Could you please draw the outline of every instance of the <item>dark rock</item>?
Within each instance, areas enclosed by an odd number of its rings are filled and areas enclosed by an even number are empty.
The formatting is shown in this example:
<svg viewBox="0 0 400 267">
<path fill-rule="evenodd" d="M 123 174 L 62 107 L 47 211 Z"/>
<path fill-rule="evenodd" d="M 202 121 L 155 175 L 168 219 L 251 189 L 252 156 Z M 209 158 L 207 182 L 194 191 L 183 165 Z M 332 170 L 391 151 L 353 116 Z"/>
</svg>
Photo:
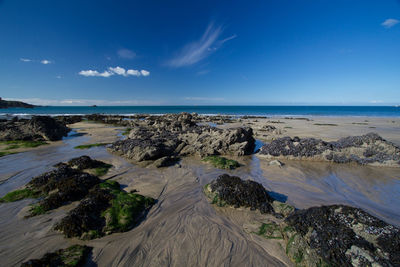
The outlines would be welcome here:
<svg viewBox="0 0 400 267">
<path fill-rule="evenodd" d="M 59 207 L 69 202 L 79 200 L 85 197 L 88 193 L 90 188 L 99 183 L 101 181 L 98 177 L 76 170 L 64 165 L 62 165 L 57 169 L 34 178 L 29 182 L 27 186 L 44 193 L 47 197 L 39 201 L 39 206 L 45 211 L 51 210 Z"/>
<path fill-rule="evenodd" d="M 83 155 L 85 156 L 82 156 L 75 158 L 72 159 L 67 163 L 71 168 L 80 170 L 96 168 L 101 167 L 103 167 L 108 164 L 105 164 L 104 162 L 96 160 L 91 159 L 89 156 Z"/>
<path fill-rule="evenodd" d="M 72 267 L 73 266 L 84 266 L 92 249 L 93 248 L 85 246 L 77 245 L 73 245 L 73 246 L 63 249 L 58 250 L 52 253 L 47 253 L 40 259 L 36 259 L 30 260 L 21 264 L 21 267 L 51 267 L 68 266 Z"/>
<path fill-rule="evenodd" d="M 287 218 L 286 222 L 296 230 L 306 241 L 310 248 L 316 251 L 326 262 L 332 266 L 370 266 L 377 263 L 381 266 L 400 266 L 400 229 L 386 223 L 372 216 L 360 209 L 341 205 L 333 205 L 331 206 L 326 206 L 310 208 L 305 210 L 298 210 Z"/>
<path fill-rule="evenodd" d="M 65 125 L 70 124 L 72 124 L 80 122 L 84 119 L 83 118 L 81 115 L 72 115 L 70 116 L 58 116 L 54 117 L 56 120 Z"/>
<path fill-rule="evenodd" d="M 273 201 L 272 197 L 270 197 L 267 191 L 262 185 L 256 182 L 248 180 L 243 180 L 238 177 L 234 176 L 230 176 L 225 174 L 219 176 L 216 180 L 212 181 L 209 186 L 212 192 L 217 194 L 218 198 L 227 204 L 232 205 L 236 207 L 250 207 L 251 210 L 259 209 L 261 213 L 270 213 L 274 210 L 271 204 Z"/>
<path fill-rule="evenodd" d="M 0 140 L 4 141 L 17 140 L 49 141 L 61 140 L 63 136 L 67 136 L 69 129 L 64 125 L 55 120 L 54 118 L 46 116 L 36 116 L 29 120 L 21 119 L 17 119 L 5 122 L 0 122 Z"/>
<path fill-rule="evenodd" d="M 83 199 L 77 207 L 68 213 L 68 215 L 61 220 L 55 227 L 55 229 L 63 232 L 66 237 L 81 237 L 85 233 L 95 233 L 99 235 L 105 225 L 105 220 L 100 214 L 110 206 L 110 202 L 114 197 L 108 189 L 102 189 L 98 186 L 95 186 L 90 192 L 85 199 Z M 88 239 L 93 238 L 97 236 L 87 236 Z"/>
<path fill-rule="evenodd" d="M 265 145 L 261 148 L 259 154 L 271 157 L 290 157 L 302 159 L 302 158 L 332 161 L 338 163 L 344 163 L 355 162 L 362 165 L 369 164 L 377 164 L 395 166 L 400 166 L 400 148 L 394 144 L 387 141 L 375 133 L 370 133 L 362 136 L 352 136 L 340 139 L 334 142 L 325 142 L 320 139 L 308 138 L 301 139 L 297 137 L 292 138 L 285 137 L 274 140 L 270 143 Z"/>
</svg>

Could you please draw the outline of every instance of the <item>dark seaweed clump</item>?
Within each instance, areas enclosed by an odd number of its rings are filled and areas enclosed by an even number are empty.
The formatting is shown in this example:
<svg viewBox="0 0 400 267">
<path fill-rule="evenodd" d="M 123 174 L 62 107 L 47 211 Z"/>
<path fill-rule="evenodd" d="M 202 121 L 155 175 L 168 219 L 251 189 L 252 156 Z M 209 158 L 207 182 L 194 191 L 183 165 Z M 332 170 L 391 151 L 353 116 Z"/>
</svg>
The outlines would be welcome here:
<svg viewBox="0 0 400 267">
<path fill-rule="evenodd" d="M 78 266 L 84 266 L 90 253 L 93 248 L 85 246 L 77 245 L 73 245 L 73 246 L 63 249 L 58 250 L 52 253 L 47 253 L 40 259 L 33 259 L 28 261 L 21 264 L 21 267 L 46 267 L 67 266 L 71 267 Z"/>
<path fill-rule="evenodd" d="M 352 266 L 352 261 L 356 260 L 363 266 L 369 266 L 371 263 L 369 259 L 360 253 L 355 253 L 359 248 L 369 254 L 372 259 L 383 266 L 400 266 L 400 231 L 399 229 L 380 220 L 357 208 L 341 205 L 316 207 L 297 211 L 285 220 L 291 226 L 305 238 L 312 249 L 315 249 L 322 258 L 333 266 Z"/>
<path fill-rule="evenodd" d="M 156 201 L 152 198 L 133 193 L 126 192 L 120 189 L 119 183 L 112 181 L 107 181 L 92 188 L 87 196 L 76 208 L 72 210 L 56 225 L 55 229 L 63 232 L 66 237 L 76 237 L 84 239 L 91 239 L 115 232 L 123 232 L 131 229 L 143 219 L 148 211 Z"/>
<path fill-rule="evenodd" d="M 273 198 L 269 196 L 267 190 L 260 184 L 256 182 L 248 180 L 243 180 L 238 177 L 234 176 L 230 176 L 227 174 L 223 174 L 213 181 L 210 185 L 212 192 L 216 192 L 218 195 L 218 197 L 229 205 L 233 205 L 237 208 L 241 206 L 248 207 L 252 210 L 259 209 L 261 213 L 269 213 L 273 212 L 273 208 L 270 204 L 273 202 Z"/>
</svg>

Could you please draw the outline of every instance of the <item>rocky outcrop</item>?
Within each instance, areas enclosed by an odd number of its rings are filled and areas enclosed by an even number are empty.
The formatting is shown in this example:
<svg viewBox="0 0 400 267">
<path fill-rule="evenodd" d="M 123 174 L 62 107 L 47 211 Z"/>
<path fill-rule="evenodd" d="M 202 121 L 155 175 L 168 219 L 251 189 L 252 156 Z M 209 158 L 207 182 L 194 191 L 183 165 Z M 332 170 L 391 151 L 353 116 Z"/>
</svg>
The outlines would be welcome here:
<svg viewBox="0 0 400 267">
<path fill-rule="evenodd" d="M 226 154 L 241 155 L 251 154 L 254 150 L 255 142 L 251 128 L 221 129 L 213 127 L 197 125 L 196 121 L 191 114 L 185 113 L 180 114 L 171 114 L 155 117 L 151 117 L 142 121 L 131 123 L 132 129 L 127 139 L 115 142 L 111 145 L 110 150 L 120 154 L 134 161 L 139 162 L 152 161 L 167 157 L 175 157 L 191 155 L 198 155 L 202 156 Z"/>
<path fill-rule="evenodd" d="M 64 125 L 55 120 L 54 118 L 46 116 L 36 116 L 29 120 L 25 119 L 19 119 L 16 117 L 10 121 L 0 122 L 0 141 L 22 140 L 43 141 L 52 141 L 61 140 L 63 136 L 67 136 L 69 129 Z"/>
<path fill-rule="evenodd" d="M 227 174 L 223 174 L 206 186 L 206 192 L 212 195 L 213 202 L 219 205 L 230 205 L 236 208 L 243 207 L 248 207 L 252 210 L 258 209 L 262 213 L 269 213 L 273 212 L 273 208 L 271 204 L 273 200 L 263 186 L 256 182 L 249 180 L 245 181 L 235 176 L 230 176 Z"/>
<path fill-rule="evenodd" d="M 56 266 L 68 266 L 72 267 L 84 266 L 87 260 L 92 249 L 91 247 L 84 246 L 78 245 L 74 245 L 65 249 L 61 249 L 51 253 L 47 253 L 40 259 L 33 259 L 28 261 L 21 264 L 21 267 L 41 267 L 47 266 L 51 267 Z"/>
<path fill-rule="evenodd" d="M 286 223 L 295 229 L 303 240 L 298 240 L 296 250 L 300 250 L 306 253 L 307 249 L 313 250 L 327 263 L 332 266 L 400 266 L 400 229 L 386 223 L 372 216 L 360 209 L 342 205 L 334 205 L 330 206 L 315 207 L 304 210 L 298 210 L 286 219 Z M 296 241 L 294 236 L 293 241 Z"/>
<path fill-rule="evenodd" d="M 77 237 L 83 239 L 90 239 L 97 238 L 115 232 L 124 232 L 131 229 L 145 217 L 148 211 L 156 201 L 152 198 L 143 196 L 135 193 L 128 193 L 120 189 L 120 185 L 114 181 L 106 181 L 92 188 L 87 196 L 81 201 L 79 205 L 68 213 L 55 227 L 55 229 L 63 232 L 66 237 Z"/>
<path fill-rule="evenodd" d="M 326 142 L 320 139 L 308 138 L 301 139 L 297 137 L 292 138 L 288 137 L 279 138 L 263 146 L 260 150 L 259 155 L 265 155 L 270 158 L 281 157 L 291 159 L 305 159 L 331 161 L 338 163 L 346 163 L 353 162 L 364 165 L 369 164 L 378 165 L 395 166 L 400 167 L 400 148 L 394 144 L 387 141 L 375 133 L 370 133 L 362 136 L 352 136 L 340 139 L 334 142 Z"/>
<path fill-rule="evenodd" d="M 400 229 L 373 216 L 360 209 L 343 205 L 337 205 L 314 207 L 303 210 L 296 210 L 289 205 L 272 199 L 261 185 L 255 182 L 242 180 L 238 177 L 233 177 L 225 174 L 220 176 L 209 184 L 205 186 L 204 191 L 211 203 L 218 206 L 249 207 L 254 210 L 258 209 L 265 214 L 257 229 L 247 229 L 250 234 L 255 234 L 280 244 L 290 259 L 298 266 L 308 266 L 312 267 L 323 266 L 400 266 Z"/>
</svg>

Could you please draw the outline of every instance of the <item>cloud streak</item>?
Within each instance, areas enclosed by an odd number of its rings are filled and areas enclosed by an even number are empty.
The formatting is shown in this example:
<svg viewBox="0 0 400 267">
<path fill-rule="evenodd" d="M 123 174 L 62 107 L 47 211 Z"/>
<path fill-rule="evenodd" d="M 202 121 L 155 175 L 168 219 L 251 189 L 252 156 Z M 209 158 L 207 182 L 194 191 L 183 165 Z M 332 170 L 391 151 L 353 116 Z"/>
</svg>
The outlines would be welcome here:
<svg viewBox="0 0 400 267">
<path fill-rule="evenodd" d="M 183 67 L 193 65 L 209 56 L 214 52 L 220 48 L 224 43 L 237 37 L 235 34 L 227 38 L 220 40 L 219 39 L 223 32 L 222 26 L 216 26 L 212 23 L 210 23 L 200 39 L 199 41 L 192 42 L 183 47 L 179 53 L 173 58 L 167 62 L 167 65 L 173 67 Z"/>
<path fill-rule="evenodd" d="M 146 77 L 150 75 L 150 72 L 146 70 L 139 70 L 129 69 L 127 70 L 121 67 L 117 66 L 118 67 L 110 67 L 106 70 L 102 72 L 100 72 L 96 70 L 83 70 L 78 73 L 79 75 L 87 77 L 104 77 L 106 78 L 114 75 L 118 75 L 126 77 L 130 76 L 134 76 L 138 77 L 142 76 Z"/>
<path fill-rule="evenodd" d="M 400 21 L 399 20 L 390 18 L 391 19 L 386 19 L 381 25 L 384 27 L 389 29 L 390 28 L 391 28 L 399 23 L 400 23 Z"/>
<path fill-rule="evenodd" d="M 47 65 L 53 63 L 53 62 L 47 59 L 39 60 L 35 60 L 27 58 L 20 58 L 20 61 L 25 62 L 38 62 L 42 64 Z"/>
<path fill-rule="evenodd" d="M 117 51 L 117 53 L 120 58 L 129 59 L 134 59 L 132 58 L 136 57 L 136 53 L 128 49 L 121 49 Z"/>
</svg>

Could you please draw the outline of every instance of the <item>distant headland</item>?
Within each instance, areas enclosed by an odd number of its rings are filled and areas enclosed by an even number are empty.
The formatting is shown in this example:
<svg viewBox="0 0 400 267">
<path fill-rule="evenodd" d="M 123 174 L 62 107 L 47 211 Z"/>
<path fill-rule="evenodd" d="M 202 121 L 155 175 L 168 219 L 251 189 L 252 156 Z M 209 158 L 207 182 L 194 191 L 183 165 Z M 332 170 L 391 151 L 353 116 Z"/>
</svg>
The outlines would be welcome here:
<svg viewBox="0 0 400 267">
<path fill-rule="evenodd" d="M 11 108 L 32 108 L 37 107 L 37 106 L 30 104 L 19 101 L 13 101 L 3 100 L 0 96 L 0 109 Z"/>
</svg>

